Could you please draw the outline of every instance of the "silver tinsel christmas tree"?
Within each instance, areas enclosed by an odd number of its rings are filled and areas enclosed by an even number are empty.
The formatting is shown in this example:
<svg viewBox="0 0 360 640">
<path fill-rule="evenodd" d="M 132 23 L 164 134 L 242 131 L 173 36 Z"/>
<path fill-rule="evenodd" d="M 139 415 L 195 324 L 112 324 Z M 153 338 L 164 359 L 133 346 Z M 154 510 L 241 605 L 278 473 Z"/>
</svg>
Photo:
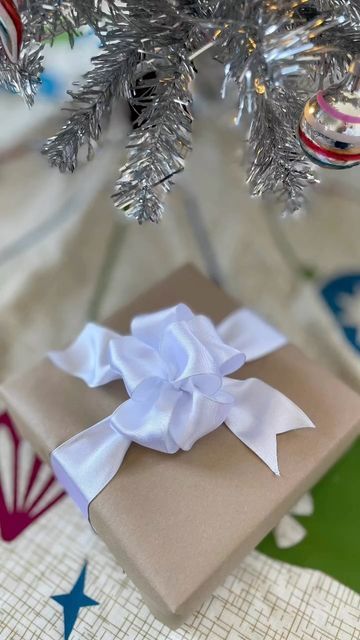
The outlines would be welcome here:
<svg viewBox="0 0 360 640">
<path fill-rule="evenodd" d="M 360 0 L 103 0 L 21 0 L 17 6 L 10 0 L 0 0 L 6 19 L 2 18 L 2 50 L 0 54 L 0 76 L 2 84 L 22 94 L 28 105 L 32 104 L 42 71 L 42 46 L 60 33 L 67 32 L 71 46 L 82 25 L 90 25 L 102 43 L 100 53 L 92 61 L 92 67 L 71 92 L 71 113 L 61 130 L 45 143 L 44 150 L 51 164 L 63 171 L 75 171 L 80 150 L 83 145 L 90 160 L 106 126 L 115 100 L 127 100 L 138 116 L 128 141 L 126 163 L 121 169 L 113 194 L 115 205 L 140 222 L 159 220 L 163 211 L 164 196 L 183 167 L 192 143 L 192 90 L 197 58 L 207 49 L 224 69 L 224 80 L 218 94 L 224 97 L 230 85 L 237 88 L 238 97 L 235 123 L 248 122 L 248 181 L 252 195 L 260 196 L 270 191 L 278 195 L 287 211 L 295 211 L 302 207 L 305 187 L 315 181 L 311 163 L 304 154 L 297 138 L 298 121 L 306 99 L 317 89 L 339 80 L 345 72 L 352 58 L 360 52 Z"/>
</svg>

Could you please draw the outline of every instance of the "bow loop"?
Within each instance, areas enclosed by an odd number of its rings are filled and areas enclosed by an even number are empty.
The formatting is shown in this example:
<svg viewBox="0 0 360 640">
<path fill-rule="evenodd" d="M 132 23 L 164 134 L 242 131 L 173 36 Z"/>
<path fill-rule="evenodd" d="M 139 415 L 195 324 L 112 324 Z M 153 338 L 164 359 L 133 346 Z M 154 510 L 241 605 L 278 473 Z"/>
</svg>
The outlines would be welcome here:
<svg viewBox="0 0 360 640">
<path fill-rule="evenodd" d="M 153 448 L 164 453 L 175 453 L 179 448 L 173 438 L 171 427 L 174 421 L 178 422 L 177 414 L 181 413 L 177 409 L 182 397 L 182 392 L 174 388 L 169 384 L 163 381 L 157 381 L 152 387 L 153 395 L 146 400 L 141 402 L 137 401 L 132 398 L 120 405 L 111 416 L 111 423 L 114 429 L 122 436 L 146 447 L 150 441 Z"/>
<path fill-rule="evenodd" d="M 232 372 L 240 368 L 245 363 L 245 355 L 234 348 L 229 346 L 222 341 L 210 319 L 201 315 L 193 316 L 187 320 L 177 321 L 168 325 L 165 331 L 163 339 L 160 345 L 160 353 L 163 360 L 168 363 L 170 380 L 177 386 L 190 391 L 195 388 L 201 391 L 204 395 L 211 396 L 217 393 L 221 387 L 224 373 Z"/>
<path fill-rule="evenodd" d="M 165 364 L 156 350 L 150 346 L 133 336 L 118 336 L 110 340 L 109 345 L 109 356 L 112 369 L 118 372 L 118 377 L 123 379 L 128 393 L 132 397 L 137 400 L 144 400 L 148 397 L 157 381 L 165 378 L 167 374 Z"/>
<path fill-rule="evenodd" d="M 70 347 L 63 351 L 54 351 L 49 353 L 49 356 L 54 365 L 65 371 L 83 380 L 91 388 L 103 385 L 119 378 L 119 371 L 112 366 L 109 354 L 109 346 L 111 341 L 118 339 L 119 335 L 115 332 L 94 323 L 88 323 Z"/>
<path fill-rule="evenodd" d="M 131 323 L 131 334 L 147 344 L 158 350 L 160 346 L 164 332 L 169 325 L 175 322 L 190 320 L 194 315 L 190 308 L 186 305 L 181 303 L 172 307 L 148 314 L 143 314 L 135 317 Z"/>
</svg>

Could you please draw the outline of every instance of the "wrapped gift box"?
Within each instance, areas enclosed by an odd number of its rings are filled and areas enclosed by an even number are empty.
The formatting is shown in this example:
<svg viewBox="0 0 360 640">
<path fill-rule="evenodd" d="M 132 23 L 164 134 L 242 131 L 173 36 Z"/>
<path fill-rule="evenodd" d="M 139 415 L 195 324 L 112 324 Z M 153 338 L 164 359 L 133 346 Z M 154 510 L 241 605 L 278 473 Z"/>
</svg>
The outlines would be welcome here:
<svg viewBox="0 0 360 640">
<path fill-rule="evenodd" d="M 360 398 L 356 393 L 289 344 L 271 354 L 245 365 L 234 377 L 241 379 L 252 377 L 259 378 L 282 392 L 303 409 L 315 424 L 317 428 L 292 431 L 278 436 L 278 454 L 282 476 L 276 477 L 262 461 L 223 426 L 196 442 L 190 451 L 168 455 L 132 444 L 118 473 L 90 505 L 90 519 L 93 526 L 115 555 L 123 568 L 138 587 L 151 611 L 167 625 L 177 628 L 226 575 L 274 526 L 304 492 L 318 480 L 359 434 L 360 414 Z M 29 372 L 3 385 L 1 393 L 20 430 L 44 459 L 48 459 L 53 449 L 78 432 L 107 416 L 127 397 L 122 382 L 118 381 L 91 390 L 81 381 L 57 369 L 47 358 Z M 128 333 L 130 320 L 137 314 L 154 311 L 183 301 L 196 312 L 208 315 L 216 324 L 238 307 L 237 303 L 191 266 L 185 266 L 116 314 L 105 324 L 121 333 Z"/>
</svg>

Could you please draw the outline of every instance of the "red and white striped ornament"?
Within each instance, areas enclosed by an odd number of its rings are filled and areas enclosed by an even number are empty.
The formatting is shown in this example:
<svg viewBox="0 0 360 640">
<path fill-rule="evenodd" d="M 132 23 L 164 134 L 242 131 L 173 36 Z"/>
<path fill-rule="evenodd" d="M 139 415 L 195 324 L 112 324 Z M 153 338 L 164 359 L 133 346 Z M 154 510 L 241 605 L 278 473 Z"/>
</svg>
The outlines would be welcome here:
<svg viewBox="0 0 360 640">
<path fill-rule="evenodd" d="M 13 0 L 0 0 L 0 39 L 7 55 L 10 61 L 15 64 L 18 60 L 22 43 L 23 33 L 23 27 L 20 15 Z"/>
<path fill-rule="evenodd" d="M 306 103 L 299 125 L 299 137 L 302 148 L 312 161 L 319 165 L 327 168 L 344 169 L 360 164 L 360 59 L 356 59 L 352 63 L 345 78 L 339 83 L 319 92 Z"/>
</svg>

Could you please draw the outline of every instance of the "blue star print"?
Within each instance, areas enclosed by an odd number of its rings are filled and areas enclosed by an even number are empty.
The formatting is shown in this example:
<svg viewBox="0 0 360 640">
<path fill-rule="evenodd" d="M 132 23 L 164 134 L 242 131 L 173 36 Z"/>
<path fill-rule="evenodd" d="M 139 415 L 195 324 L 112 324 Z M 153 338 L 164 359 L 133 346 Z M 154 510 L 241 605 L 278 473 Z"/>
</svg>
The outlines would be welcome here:
<svg viewBox="0 0 360 640">
<path fill-rule="evenodd" d="M 69 593 L 65 594 L 51 596 L 52 599 L 63 607 L 64 623 L 64 640 L 68 640 L 75 624 L 80 608 L 85 607 L 95 606 L 99 604 L 98 602 L 87 596 L 84 592 L 87 563 L 85 562 L 80 574 L 72 589 Z"/>
<path fill-rule="evenodd" d="M 351 346 L 358 352 L 360 352 L 360 273 L 345 274 L 330 280 L 322 286 L 320 292 L 337 322 L 340 329 Z"/>
</svg>

